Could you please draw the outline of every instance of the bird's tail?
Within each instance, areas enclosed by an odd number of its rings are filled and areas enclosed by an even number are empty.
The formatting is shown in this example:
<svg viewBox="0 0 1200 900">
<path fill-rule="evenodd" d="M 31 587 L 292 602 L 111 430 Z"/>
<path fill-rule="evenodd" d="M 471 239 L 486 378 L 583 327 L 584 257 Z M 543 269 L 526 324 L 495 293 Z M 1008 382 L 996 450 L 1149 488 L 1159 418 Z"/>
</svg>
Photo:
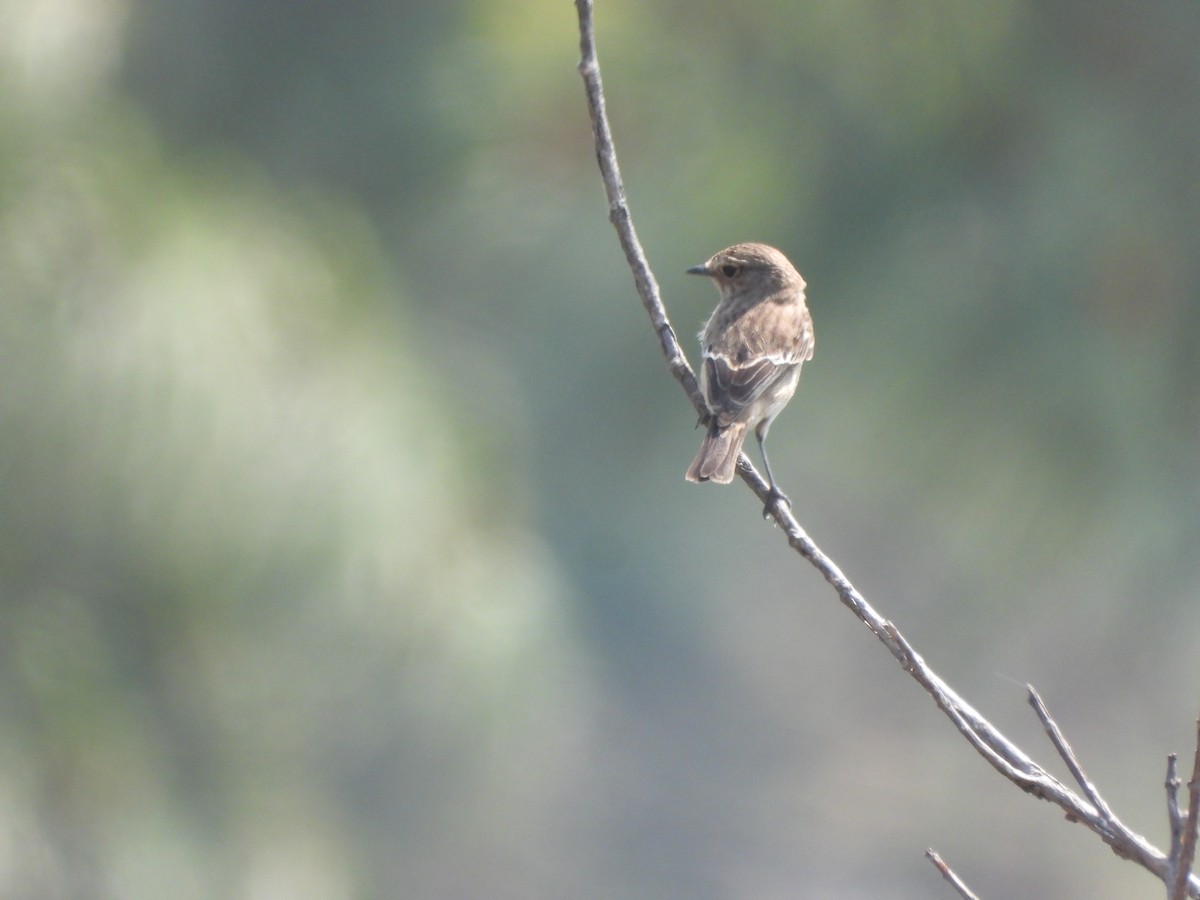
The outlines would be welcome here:
<svg viewBox="0 0 1200 900">
<path fill-rule="evenodd" d="M 719 426 L 714 422 L 709 427 L 700 449 L 685 476 L 688 481 L 695 482 L 711 481 L 722 484 L 732 482 L 739 453 L 746 435 L 746 423 L 736 423 L 726 426 Z"/>
</svg>

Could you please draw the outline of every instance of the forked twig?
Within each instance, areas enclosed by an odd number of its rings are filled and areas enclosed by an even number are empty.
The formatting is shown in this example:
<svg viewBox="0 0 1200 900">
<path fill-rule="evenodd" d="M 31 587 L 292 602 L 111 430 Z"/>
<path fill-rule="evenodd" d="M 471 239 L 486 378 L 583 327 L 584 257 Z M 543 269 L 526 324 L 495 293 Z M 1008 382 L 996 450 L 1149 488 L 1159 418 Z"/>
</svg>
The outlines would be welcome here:
<svg viewBox="0 0 1200 900">
<path fill-rule="evenodd" d="M 1067 740 L 1056 723 L 1050 716 L 1044 702 L 1032 685 L 1027 685 L 1028 699 L 1053 744 L 1079 786 L 1100 815 L 1108 821 L 1115 819 L 1114 815 L 1093 784 L 1086 776 Z"/>
<path fill-rule="evenodd" d="M 1190 883 L 1193 879 L 1191 872 L 1194 861 L 1200 824 L 1200 719 L 1197 719 L 1196 745 L 1192 776 L 1188 783 L 1188 809 L 1180 843 L 1178 857 L 1174 861 L 1174 882 L 1172 894 L 1173 900 L 1184 900 L 1189 895 Z"/>
</svg>

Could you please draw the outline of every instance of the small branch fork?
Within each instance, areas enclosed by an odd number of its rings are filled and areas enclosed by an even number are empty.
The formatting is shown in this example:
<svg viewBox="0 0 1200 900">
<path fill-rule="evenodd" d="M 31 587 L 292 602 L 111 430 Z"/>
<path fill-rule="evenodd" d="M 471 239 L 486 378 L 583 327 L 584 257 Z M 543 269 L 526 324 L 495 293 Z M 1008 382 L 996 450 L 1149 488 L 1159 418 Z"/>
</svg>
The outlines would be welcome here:
<svg viewBox="0 0 1200 900">
<path fill-rule="evenodd" d="M 1189 806 L 1186 823 L 1178 809 L 1172 784 L 1178 787 L 1172 760 L 1168 782 L 1169 814 L 1172 830 L 1172 853 L 1168 856 L 1121 823 L 1086 777 L 1070 747 L 1035 691 L 1029 687 L 1029 700 L 1083 795 L 1077 794 L 1035 762 L 976 711 L 924 662 L 895 626 L 872 607 L 837 566 L 808 535 L 793 516 L 788 504 L 774 496 L 745 453 L 739 457 L 738 474 L 770 512 L 792 548 L 811 563 L 832 587 L 841 601 L 891 653 L 901 666 L 923 688 L 971 746 L 1000 773 L 1023 790 L 1060 808 L 1069 821 L 1079 822 L 1099 836 L 1118 856 L 1139 863 L 1167 885 L 1171 899 L 1200 898 L 1200 880 L 1190 873 L 1196 846 L 1197 814 L 1200 810 L 1200 737 L 1198 733 L 1196 768 L 1189 784 Z M 621 178 L 607 113 L 595 43 L 592 0 L 575 0 L 579 24 L 581 54 L 578 69 L 584 83 L 595 141 L 596 154 L 609 205 L 609 219 L 617 233 L 639 295 L 659 339 L 668 367 L 700 415 L 708 413 L 696 379 L 670 323 L 659 290 L 634 227 Z M 930 858 L 949 880 L 952 873 L 934 853 Z M 953 881 L 962 896 L 974 896 Z"/>
<path fill-rule="evenodd" d="M 1196 747 L 1192 775 L 1188 785 L 1188 805 L 1186 816 L 1181 812 L 1178 803 L 1178 790 L 1181 784 L 1177 774 L 1175 754 L 1169 755 L 1166 783 L 1168 820 L 1170 825 L 1171 849 L 1168 860 L 1168 878 L 1164 879 L 1168 884 L 1168 900 L 1182 900 L 1195 894 L 1193 886 L 1196 880 L 1192 872 L 1198 837 L 1198 820 L 1200 816 L 1200 718 L 1196 723 L 1197 728 Z"/>
</svg>

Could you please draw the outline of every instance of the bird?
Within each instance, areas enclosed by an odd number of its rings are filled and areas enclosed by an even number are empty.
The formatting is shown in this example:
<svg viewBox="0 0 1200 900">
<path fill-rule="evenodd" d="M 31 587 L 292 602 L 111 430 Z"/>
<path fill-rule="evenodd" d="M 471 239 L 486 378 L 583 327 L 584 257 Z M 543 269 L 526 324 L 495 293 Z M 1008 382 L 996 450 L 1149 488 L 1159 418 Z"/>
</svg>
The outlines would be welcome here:
<svg viewBox="0 0 1200 900">
<path fill-rule="evenodd" d="M 766 455 L 765 442 L 771 423 L 794 395 L 803 363 L 813 357 L 815 342 L 813 322 L 805 301 L 806 281 L 781 251 L 763 243 L 739 243 L 722 250 L 703 263 L 685 271 L 711 279 L 721 299 L 699 334 L 702 354 L 699 382 L 708 413 L 700 419 L 706 427 L 705 438 L 685 477 L 691 482 L 729 483 L 732 479 L 747 430 L 754 429 L 772 494 L 763 511 L 766 518 L 775 500 L 791 503 L 778 487 Z"/>
</svg>

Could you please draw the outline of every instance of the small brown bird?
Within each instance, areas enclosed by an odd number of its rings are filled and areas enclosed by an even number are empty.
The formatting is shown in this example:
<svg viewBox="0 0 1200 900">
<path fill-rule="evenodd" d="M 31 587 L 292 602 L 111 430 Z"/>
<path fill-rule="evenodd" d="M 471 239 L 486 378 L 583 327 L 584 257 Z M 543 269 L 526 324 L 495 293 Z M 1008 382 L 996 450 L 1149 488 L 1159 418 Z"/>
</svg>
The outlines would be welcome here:
<svg viewBox="0 0 1200 900">
<path fill-rule="evenodd" d="M 805 301 L 805 280 L 778 249 L 759 243 L 741 243 L 720 251 L 703 264 L 686 270 L 713 280 L 721 299 L 700 334 L 702 353 L 700 385 L 708 407 L 707 431 L 701 447 L 685 476 L 690 482 L 731 482 L 747 429 L 754 428 L 773 496 L 787 501 L 774 480 L 764 445 L 771 422 L 790 400 L 796 388 L 802 364 L 812 358 L 815 341 L 812 320 Z"/>
</svg>

